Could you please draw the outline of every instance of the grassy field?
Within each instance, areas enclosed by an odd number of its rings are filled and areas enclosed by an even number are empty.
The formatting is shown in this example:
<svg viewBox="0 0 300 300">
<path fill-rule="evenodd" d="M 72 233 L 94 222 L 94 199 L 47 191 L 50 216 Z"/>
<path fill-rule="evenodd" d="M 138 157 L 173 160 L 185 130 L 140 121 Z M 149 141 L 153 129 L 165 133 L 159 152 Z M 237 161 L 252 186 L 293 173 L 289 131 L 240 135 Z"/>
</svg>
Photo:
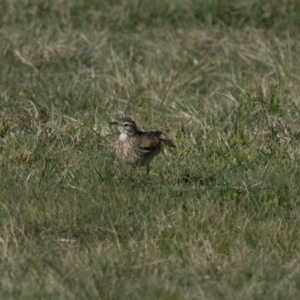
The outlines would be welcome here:
<svg viewBox="0 0 300 300">
<path fill-rule="evenodd" d="M 0 222 L 0 299 L 298 299 L 300 291 L 300 85 L 300 9 L 297 0 L 250 1 L 214 0 L 146 0 L 76 1 L 2 0 L 0 6 Z M 130 168 L 115 161 L 112 151 L 114 129 L 107 124 L 124 115 L 132 117 L 144 130 L 160 130 L 176 143 L 176 149 L 167 150 L 154 161 L 148 177 L 143 167 L 133 174 Z"/>
</svg>

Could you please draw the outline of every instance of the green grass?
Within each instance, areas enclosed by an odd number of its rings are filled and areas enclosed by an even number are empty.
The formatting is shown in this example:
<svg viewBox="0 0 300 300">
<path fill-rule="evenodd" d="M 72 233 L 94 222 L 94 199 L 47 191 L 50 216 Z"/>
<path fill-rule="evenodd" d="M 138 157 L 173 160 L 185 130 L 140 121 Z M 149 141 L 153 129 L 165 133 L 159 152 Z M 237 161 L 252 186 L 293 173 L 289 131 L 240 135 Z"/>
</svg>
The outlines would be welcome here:
<svg viewBox="0 0 300 300">
<path fill-rule="evenodd" d="M 299 64 L 299 9 L 297 1 L 226 1 L 54 1 L 50 4 L 35 0 L 21 1 L 2 1 L 0 5 L 0 105 L 0 299 L 285 299 L 298 299 L 300 290 L 300 209 L 299 132 L 300 111 Z M 151 166 L 150 176 L 142 168 L 133 173 L 130 167 L 115 161 L 112 151 L 113 130 L 107 123 L 125 115 L 132 117 L 143 130 L 160 130 L 176 143 L 176 149 L 165 150 Z"/>
</svg>

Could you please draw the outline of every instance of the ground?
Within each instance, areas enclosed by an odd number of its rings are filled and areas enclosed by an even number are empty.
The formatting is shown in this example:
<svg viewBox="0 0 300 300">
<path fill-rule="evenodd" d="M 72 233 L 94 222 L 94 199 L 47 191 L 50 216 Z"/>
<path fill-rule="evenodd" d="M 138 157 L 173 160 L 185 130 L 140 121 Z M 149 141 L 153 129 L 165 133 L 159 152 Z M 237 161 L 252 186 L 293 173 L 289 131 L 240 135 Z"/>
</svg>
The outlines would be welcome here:
<svg viewBox="0 0 300 300">
<path fill-rule="evenodd" d="M 300 184 L 299 158 L 300 116 L 300 39 L 299 28 L 300 12 L 298 1 L 286 0 L 253 1 L 179 0 L 52 1 L 45 2 L 37 0 L 13 1 L 3 0 L 0 5 L 0 77 L 0 222 L 0 299 L 294 299 L 298 299 L 300 290 Z M 134 171 L 115 160 L 112 151 L 114 129 L 108 123 L 125 115 L 133 118 L 142 130 L 160 130 L 176 144 L 176 149 L 167 149 L 153 162 L 149 176 L 143 168 Z"/>
</svg>

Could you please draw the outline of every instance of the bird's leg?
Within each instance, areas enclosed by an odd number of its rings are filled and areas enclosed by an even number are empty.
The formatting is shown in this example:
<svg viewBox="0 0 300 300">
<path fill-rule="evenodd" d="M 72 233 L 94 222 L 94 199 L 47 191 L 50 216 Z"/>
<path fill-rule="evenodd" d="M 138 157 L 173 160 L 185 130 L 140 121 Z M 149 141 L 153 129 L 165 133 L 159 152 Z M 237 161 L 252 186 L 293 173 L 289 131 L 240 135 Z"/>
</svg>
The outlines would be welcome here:
<svg viewBox="0 0 300 300">
<path fill-rule="evenodd" d="M 147 175 L 149 175 L 150 167 L 148 163 L 147 166 Z"/>
</svg>

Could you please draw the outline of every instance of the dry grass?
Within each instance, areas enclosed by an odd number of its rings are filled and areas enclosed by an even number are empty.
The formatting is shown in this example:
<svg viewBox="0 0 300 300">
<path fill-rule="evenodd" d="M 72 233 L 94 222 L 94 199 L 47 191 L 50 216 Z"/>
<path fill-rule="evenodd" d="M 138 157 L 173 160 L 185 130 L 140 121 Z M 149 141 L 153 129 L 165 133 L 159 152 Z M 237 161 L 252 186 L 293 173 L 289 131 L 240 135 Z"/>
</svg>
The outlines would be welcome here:
<svg viewBox="0 0 300 300">
<path fill-rule="evenodd" d="M 299 292 L 299 230 L 300 226 L 299 151 L 300 92 L 299 83 L 299 35 L 297 29 L 297 1 L 285 1 L 285 5 L 274 0 L 260 8 L 261 1 L 239 1 L 234 5 L 229 1 L 150 1 L 75 2 L 54 1 L 51 5 L 32 1 L 4 1 L 0 6 L 1 42 L 0 137 L 0 267 L 0 298 L 116 299 L 297 299 Z M 112 131 L 107 122 L 124 115 L 131 116 L 142 128 L 161 130 L 176 143 L 176 151 L 167 151 L 156 160 L 149 177 L 142 169 L 132 175 L 127 167 L 115 162 L 111 153 Z"/>
</svg>

